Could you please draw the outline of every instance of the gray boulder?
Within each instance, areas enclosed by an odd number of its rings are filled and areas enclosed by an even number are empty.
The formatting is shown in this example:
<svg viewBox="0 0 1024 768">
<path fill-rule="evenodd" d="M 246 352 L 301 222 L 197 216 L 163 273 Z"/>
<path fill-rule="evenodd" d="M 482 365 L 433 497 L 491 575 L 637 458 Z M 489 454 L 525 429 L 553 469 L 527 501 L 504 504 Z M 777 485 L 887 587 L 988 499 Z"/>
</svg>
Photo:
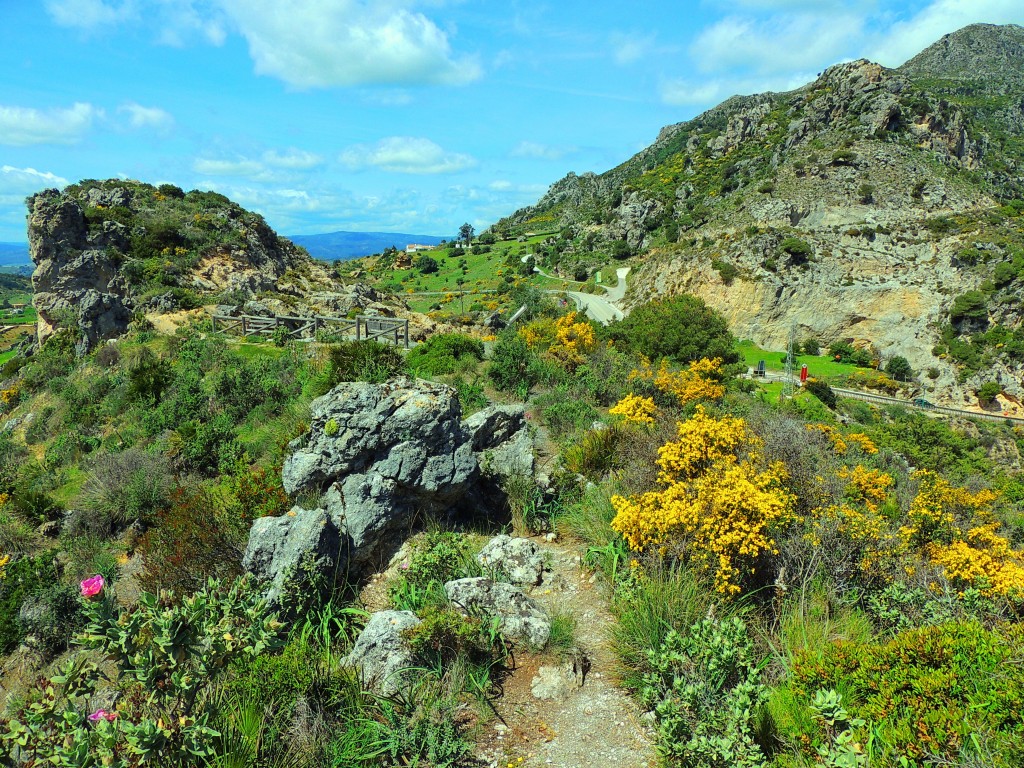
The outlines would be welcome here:
<svg viewBox="0 0 1024 768">
<path fill-rule="evenodd" d="M 389 695 L 403 688 L 408 678 L 407 670 L 413 667 L 414 658 L 411 650 L 402 633 L 419 624 L 420 620 L 412 611 L 384 611 L 373 614 L 358 638 L 350 654 L 342 661 L 343 665 L 354 667 L 359 673 L 364 685 L 368 690 L 385 695 Z"/>
<path fill-rule="evenodd" d="M 493 569 L 504 576 L 510 583 L 523 585 L 534 586 L 541 582 L 545 568 L 544 557 L 536 543 L 528 539 L 511 537 L 507 535 L 499 535 L 486 544 L 475 558 L 484 568 Z"/>
<path fill-rule="evenodd" d="M 489 618 L 498 617 L 500 631 L 509 639 L 540 650 L 547 642 L 551 627 L 550 619 L 540 606 L 517 587 L 503 582 L 496 582 L 486 578 L 479 577 L 455 580 L 444 584 L 445 595 L 466 615 L 483 615 Z"/>
<path fill-rule="evenodd" d="M 475 413 L 463 422 L 463 426 L 468 434 L 484 477 L 500 483 L 514 476 L 532 475 L 534 471 L 534 436 L 525 416 L 525 407 L 521 405 L 494 405 Z"/>
<path fill-rule="evenodd" d="M 398 534 L 407 531 L 416 515 L 423 513 L 443 513 L 458 501 L 477 477 L 477 463 L 460 422 L 460 410 L 455 390 L 445 385 L 400 378 L 384 384 L 343 383 L 312 403 L 310 432 L 304 444 L 295 444 L 296 450 L 285 462 L 282 475 L 285 489 L 289 494 L 319 494 L 334 524 L 348 540 L 352 564 L 359 566 L 384 556 Z"/>
<path fill-rule="evenodd" d="M 531 692 L 535 698 L 543 700 L 564 700 L 577 690 L 583 687 L 585 679 L 590 667 L 590 660 L 580 649 L 576 648 L 566 655 L 558 666 L 546 665 L 539 667 L 538 674 L 531 680 Z"/>
<path fill-rule="evenodd" d="M 278 604 L 288 582 L 311 583 L 327 586 L 337 570 L 343 570 L 345 555 L 337 528 L 324 509 L 306 510 L 295 506 L 287 515 L 276 517 L 260 517 L 253 522 L 242 564 L 245 569 L 260 579 L 269 583 L 267 598 L 272 605 Z"/>
</svg>

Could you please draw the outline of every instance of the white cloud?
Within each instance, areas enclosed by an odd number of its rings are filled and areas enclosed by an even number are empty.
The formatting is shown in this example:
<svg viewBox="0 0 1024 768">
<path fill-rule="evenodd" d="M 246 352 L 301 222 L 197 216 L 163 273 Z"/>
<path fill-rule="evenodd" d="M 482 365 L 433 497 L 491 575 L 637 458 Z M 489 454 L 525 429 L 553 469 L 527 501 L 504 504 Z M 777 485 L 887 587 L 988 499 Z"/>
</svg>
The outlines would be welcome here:
<svg viewBox="0 0 1024 768">
<path fill-rule="evenodd" d="M 52 19 L 61 26 L 90 30 L 113 25 L 129 20 L 136 16 L 134 2 L 127 0 L 119 4 L 109 3 L 102 0 L 47 0 L 45 7 Z"/>
<path fill-rule="evenodd" d="M 0 168 L 0 194 L 7 194 L 26 195 L 44 188 L 61 187 L 65 186 L 69 183 L 67 179 L 50 172 L 41 172 L 31 167 L 21 168 L 3 164 Z"/>
<path fill-rule="evenodd" d="M 763 20 L 745 17 L 731 16 L 721 20 L 702 32 L 691 47 L 691 54 L 700 72 L 713 73 L 736 69 L 748 70 L 761 75 L 785 73 L 801 70 L 816 69 L 833 64 L 844 56 L 852 41 L 862 37 L 863 17 L 852 14 L 809 14 L 777 15 Z"/>
<path fill-rule="evenodd" d="M 259 175 L 264 171 L 264 167 L 260 162 L 242 158 L 234 160 L 226 160 L 203 158 L 197 158 L 193 163 L 193 170 L 201 174 L 213 176 L 228 176 L 247 177 Z"/>
<path fill-rule="evenodd" d="M 262 159 L 265 164 L 274 167 L 292 170 L 309 170 L 322 164 L 323 156 L 294 148 L 290 148 L 282 152 L 271 150 L 263 153 Z"/>
<path fill-rule="evenodd" d="M 195 0 L 158 0 L 160 6 L 157 10 L 158 43 L 174 46 L 182 46 L 194 40 L 197 35 L 215 45 L 221 45 L 226 38 L 225 19 L 222 11 L 200 0 L 202 11 L 196 8 Z"/>
<path fill-rule="evenodd" d="M 947 34 L 970 24 L 981 22 L 996 24 L 1015 23 L 1024 25 L 1024 7 L 1019 0 L 935 0 L 909 19 L 892 25 L 869 57 L 887 66 L 898 66 Z"/>
<path fill-rule="evenodd" d="M 480 77 L 480 67 L 474 57 L 453 57 L 447 34 L 423 14 L 411 10 L 412 0 L 381 2 L 322 0 L 220 0 L 221 4 L 248 43 L 257 73 L 273 76 L 299 88 L 385 84 L 464 84 Z"/>
<path fill-rule="evenodd" d="M 95 118 L 102 117 L 102 111 L 87 103 L 78 102 L 66 109 L 58 108 L 43 110 L 32 108 L 0 105 L 0 144 L 20 146 L 36 144 L 73 144 L 78 142 L 90 128 Z"/>
<path fill-rule="evenodd" d="M 577 151 L 577 147 L 557 147 L 525 140 L 520 142 L 513 148 L 510 154 L 514 157 L 533 159 L 553 160 L 558 160 Z"/>
<path fill-rule="evenodd" d="M 476 160 L 469 155 L 447 151 L 431 140 L 424 138 L 395 136 L 382 139 L 374 145 L 353 145 L 340 154 L 339 160 L 345 165 L 352 169 L 371 167 L 388 172 L 416 174 L 437 174 L 458 172 L 476 165 Z"/>
<path fill-rule="evenodd" d="M 118 113 L 127 115 L 129 127 L 136 129 L 152 129 L 164 134 L 174 126 L 174 118 L 169 112 L 157 107 L 145 107 L 134 102 L 127 102 L 118 107 Z"/>
<path fill-rule="evenodd" d="M 626 35 L 621 33 L 614 33 L 611 38 L 614 59 L 617 64 L 624 65 L 637 61 L 654 48 L 655 42 L 653 36 Z"/>
</svg>

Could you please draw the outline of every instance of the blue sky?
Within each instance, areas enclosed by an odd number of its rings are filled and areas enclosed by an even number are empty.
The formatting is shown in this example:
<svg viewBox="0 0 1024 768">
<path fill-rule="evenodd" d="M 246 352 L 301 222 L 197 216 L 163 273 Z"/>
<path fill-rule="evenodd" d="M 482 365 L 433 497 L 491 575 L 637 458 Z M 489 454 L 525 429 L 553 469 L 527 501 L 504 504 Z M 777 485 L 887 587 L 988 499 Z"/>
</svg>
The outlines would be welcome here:
<svg viewBox="0 0 1024 768">
<path fill-rule="evenodd" d="M 549 185 L 570 171 L 606 171 L 653 141 L 660 127 L 692 117 L 733 94 L 797 88 L 830 64 L 863 56 L 893 67 L 943 35 L 972 22 L 1024 24 L 1024 4 L 1018 0 L 722 0 L 632 2 L 440 0 L 0 0 L 0 241 L 24 241 L 24 196 L 38 189 L 89 178 L 122 177 L 219 191 L 263 215 L 282 234 L 308 234 L 342 229 L 453 235 L 464 220 L 480 229 L 541 195 Z"/>
</svg>

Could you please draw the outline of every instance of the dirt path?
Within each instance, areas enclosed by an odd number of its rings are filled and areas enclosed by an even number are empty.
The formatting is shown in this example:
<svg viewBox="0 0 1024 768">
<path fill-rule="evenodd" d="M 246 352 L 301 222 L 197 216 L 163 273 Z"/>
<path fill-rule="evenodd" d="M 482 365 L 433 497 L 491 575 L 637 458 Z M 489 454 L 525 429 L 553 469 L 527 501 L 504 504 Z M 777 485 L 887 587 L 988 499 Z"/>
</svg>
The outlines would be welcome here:
<svg viewBox="0 0 1024 768">
<path fill-rule="evenodd" d="M 642 720 L 639 706 L 615 683 L 616 658 L 609 644 L 608 630 L 613 621 L 600 585 L 591 573 L 580 566 L 580 546 L 565 542 L 540 542 L 552 569 L 530 594 L 551 613 L 572 614 L 576 620 L 576 641 L 591 663 L 582 686 L 561 700 L 538 699 L 531 691 L 540 666 L 559 666 L 557 658 L 520 656 L 516 670 L 504 684 L 504 695 L 494 704 L 501 718 L 490 725 L 479 746 L 479 758 L 491 768 L 543 768 L 608 768 L 650 768 L 656 765 L 652 734 Z"/>
</svg>

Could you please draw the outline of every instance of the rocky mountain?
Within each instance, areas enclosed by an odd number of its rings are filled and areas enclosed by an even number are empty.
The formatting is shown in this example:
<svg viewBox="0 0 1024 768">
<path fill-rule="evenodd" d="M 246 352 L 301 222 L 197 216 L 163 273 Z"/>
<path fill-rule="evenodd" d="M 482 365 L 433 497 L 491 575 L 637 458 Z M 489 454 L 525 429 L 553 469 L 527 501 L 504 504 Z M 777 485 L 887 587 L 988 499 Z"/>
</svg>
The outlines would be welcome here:
<svg viewBox="0 0 1024 768">
<path fill-rule="evenodd" d="M 605 174 L 571 174 L 554 184 L 541 200 L 494 225 L 502 235 L 545 230 L 558 233 L 540 262 L 567 275 L 617 259 L 635 261 L 627 302 L 639 303 L 660 295 L 693 292 L 727 316 L 736 335 L 779 349 L 793 336 L 829 343 L 843 339 L 873 350 L 880 360 L 899 354 L 909 359 L 934 398 L 973 405 L 982 382 L 997 381 L 1010 404 L 1023 396 L 1024 334 L 1019 296 L 1024 277 L 1024 27 L 973 25 L 943 38 L 896 70 L 863 60 L 832 66 L 811 83 L 793 92 L 734 97 L 694 119 L 664 128 L 651 146 Z"/>
</svg>

